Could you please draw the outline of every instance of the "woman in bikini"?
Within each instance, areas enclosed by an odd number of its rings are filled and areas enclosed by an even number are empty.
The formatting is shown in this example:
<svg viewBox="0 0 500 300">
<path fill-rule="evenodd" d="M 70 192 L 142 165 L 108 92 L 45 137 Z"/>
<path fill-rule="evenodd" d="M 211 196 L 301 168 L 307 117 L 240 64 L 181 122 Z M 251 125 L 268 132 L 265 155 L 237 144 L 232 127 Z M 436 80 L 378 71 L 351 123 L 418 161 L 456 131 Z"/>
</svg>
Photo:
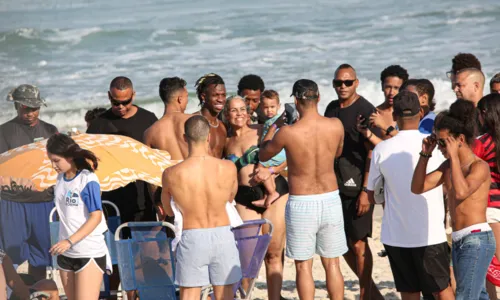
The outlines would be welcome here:
<svg viewBox="0 0 500 300">
<path fill-rule="evenodd" d="M 258 165 L 258 153 L 255 148 L 261 139 L 262 131 L 262 125 L 248 125 L 247 121 L 249 117 L 245 101 L 238 95 L 227 99 L 225 107 L 225 114 L 231 129 L 232 135 L 227 138 L 224 154 L 226 158 L 235 162 L 238 170 L 238 191 L 235 197 L 236 207 L 243 220 L 251 220 L 263 218 L 270 220 L 275 228 L 265 259 L 266 273 L 268 288 L 268 298 L 272 300 L 279 300 L 281 291 L 283 267 L 282 257 L 285 239 L 285 208 L 288 197 L 288 183 L 281 175 L 275 176 L 276 190 L 281 196 L 267 208 L 256 206 L 252 203 L 263 198 L 266 189 L 259 183 L 279 172 L 285 167 L 283 165 L 271 168 L 265 168 Z"/>
</svg>

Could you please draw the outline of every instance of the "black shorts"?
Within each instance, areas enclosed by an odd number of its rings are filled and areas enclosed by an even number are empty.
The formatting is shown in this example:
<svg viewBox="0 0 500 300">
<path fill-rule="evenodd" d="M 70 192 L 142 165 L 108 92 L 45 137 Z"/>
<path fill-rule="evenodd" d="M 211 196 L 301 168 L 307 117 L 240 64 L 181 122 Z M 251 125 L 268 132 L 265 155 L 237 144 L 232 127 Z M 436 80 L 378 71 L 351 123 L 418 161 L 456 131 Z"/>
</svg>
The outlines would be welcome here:
<svg viewBox="0 0 500 300">
<path fill-rule="evenodd" d="M 260 184 L 254 187 L 239 185 L 237 193 L 235 196 L 235 202 L 255 211 L 260 214 L 264 213 L 266 210 L 266 208 L 253 205 L 252 202 L 264 198 L 265 192 L 264 186 Z M 280 175 L 275 178 L 276 190 L 279 194 L 281 196 L 289 193 L 289 189 L 287 180 L 282 176 Z"/>
<path fill-rule="evenodd" d="M 427 294 L 439 292 L 447 288 L 450 282 L 449 249 L 447 242 L 440 244 L 414 248 L 403 248 L 384 245 L 388 255 L 397 291 L 411 293 L 422 292 Z"/>
<path fill-rule="evenodd" d="M 372 233 L 373 217 L 374 205 L 371 205 L 369 211 L 361 216 L 357 216 L 357 198 L 347 197 L 340 195 L 342 202 L 344 224 L 344 228 L 346 233 L 347 239 L 353 242 L 356 242 L 363 239 L 367 237 L 371 237 Z"/>
<path fill-rule="evenodd" d="M 87 267 L 89 263 L 93 263 L 95 262 L 98 267 L 104 275 L 106 268 L 106 256 L 95 258 L 73 258 L 62 255 L 58 255 L 57 260 L 57 264 L 59 269 L 63 271 L 79 273 L 80 272 Z"/>
</svg>

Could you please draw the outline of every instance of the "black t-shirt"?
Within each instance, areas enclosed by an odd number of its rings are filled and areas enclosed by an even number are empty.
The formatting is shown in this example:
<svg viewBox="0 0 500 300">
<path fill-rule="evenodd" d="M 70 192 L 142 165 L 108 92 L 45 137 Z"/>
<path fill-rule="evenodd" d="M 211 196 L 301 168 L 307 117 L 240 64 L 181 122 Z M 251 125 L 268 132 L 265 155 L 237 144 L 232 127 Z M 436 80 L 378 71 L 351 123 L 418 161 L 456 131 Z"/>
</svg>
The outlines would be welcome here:
<svg viewBox="0 0 500 300">
<path fill-rule="evenodd" d="M 125 119 L 115 115 L 110 108 L 91 123 L 86 132 L 93 134 L 116 134 L 130 137 L 138 141 L 143 142 L 143 135 L 146 130 L 158 120 L 156 116 L 151 112 L 137 106 L 137 110 L 136 114 L 129 118 Z"/>
<path fill-rule="evenodd" d="M 17 117 L 1 125 L 0 125 L 0 153 L 2 153 L 15 148 L 32 143 L 38 138 L 45 139 L 58 132 L 57 128 L 55 126 L 40 120 L 34 127 L 25 124 Z"/>
<path fill-rule="evenodd" d="M 150 126 L 158 120 L 155 114 L 137 106 L 138 109 L 135 115 L 129 118 L 125 119 L 115 115 L 110 109 L 105 112 L 92 122 L 88 128 L 86 133 L 95 134 L 114 134 L 126 136 L 143 143 L 143 134 Z M 152 211 L 152 205 L 146 184 L 142 181 L 137 181 L 126 186 L 110 192 L 103 192 L 102 199 L 111 201 L 117 205 L 122 216 L 122 222 L 145 220 L 138 217 L 138 213 L 147 209 Z"/>
<path fill-rule="evenodd" d="M 360 114 L 367 119 L 375 111 L 375 107 L 364 98 L 361 95 L 356 101 L 349 106 L 341 109 L 339 100 L 332 101 L 327 107 L 325 113 L 325 117 L 335 118 L 339 118 L 343 125 L 345 130 L 343 151 L 341 155 L 335 162 L 335 171 L 337 178 L 340 193 L 346 197 L 356 197 L 362 189 L 365 169 L 365 165 L 368 153 L 365 144 L 366 139 L 357 131 L 357 118 Z M 380 136 L 380 130 L 371 128 L 375 135 Z"/>
</svg>

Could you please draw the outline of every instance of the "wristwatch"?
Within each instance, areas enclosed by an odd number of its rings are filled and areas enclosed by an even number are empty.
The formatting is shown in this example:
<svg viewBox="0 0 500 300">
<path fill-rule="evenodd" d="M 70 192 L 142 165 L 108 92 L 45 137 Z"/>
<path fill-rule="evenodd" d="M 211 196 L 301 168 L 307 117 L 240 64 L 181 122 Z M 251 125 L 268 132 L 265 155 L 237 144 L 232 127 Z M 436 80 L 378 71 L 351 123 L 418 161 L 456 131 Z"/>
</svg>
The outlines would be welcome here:
<svg viewBox="0 0 500 300">
<path fill-rule="evenodd" d="M 368 193 L 368 191 L 367 187 L 362 187 L 362 191 L 365 191 L 363 192 Z"/>
<path fill-rule="evenodd" d="M 386 135 L 390 135 L 391 132 L 395 130 L 395 127 L 391 126 L 389 126 L 386 130 Z"/>
</svg>

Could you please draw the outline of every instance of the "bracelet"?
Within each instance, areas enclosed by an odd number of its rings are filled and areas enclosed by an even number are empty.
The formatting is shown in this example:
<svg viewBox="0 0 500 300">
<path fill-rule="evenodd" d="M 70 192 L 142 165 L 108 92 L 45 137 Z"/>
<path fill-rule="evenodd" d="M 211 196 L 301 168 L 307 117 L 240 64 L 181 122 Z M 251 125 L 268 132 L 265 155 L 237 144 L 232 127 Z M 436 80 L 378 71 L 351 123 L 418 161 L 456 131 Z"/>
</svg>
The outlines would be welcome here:
<svg viewBox="0 0 500 300">
<path fill-rule="evenodd" d="M 69 238 L 65 239 L 70 243 L 71 246 L 69 247 L 71 248 L 75 245 L 73 243 Z"/>
<path fill-rule="evenodd" d="M 274 122 L 271 127 L 275 129 L 275 131 L 278 127 Z"/>
<path fill-rule="evenodd" d="M 269 170 L 271 174 L 274 174 L 274 168 L 272 167 L 270 167 Z"/>
<path fill-rule="evenodd" d="M 432 157 L 432 153 L 427 153 L 423 151 L 422 151 L 418 154 L 421 156 L 425 158 L 429 158 Z"/>
<path fill-rule="evenodd" d="M 368 140 L 371 139 L 372 135 L 373 137 L 373 133 L 371 130 L 370 133 L 371 133 L 369 137 L 367 137 Z"/>
</svg>

